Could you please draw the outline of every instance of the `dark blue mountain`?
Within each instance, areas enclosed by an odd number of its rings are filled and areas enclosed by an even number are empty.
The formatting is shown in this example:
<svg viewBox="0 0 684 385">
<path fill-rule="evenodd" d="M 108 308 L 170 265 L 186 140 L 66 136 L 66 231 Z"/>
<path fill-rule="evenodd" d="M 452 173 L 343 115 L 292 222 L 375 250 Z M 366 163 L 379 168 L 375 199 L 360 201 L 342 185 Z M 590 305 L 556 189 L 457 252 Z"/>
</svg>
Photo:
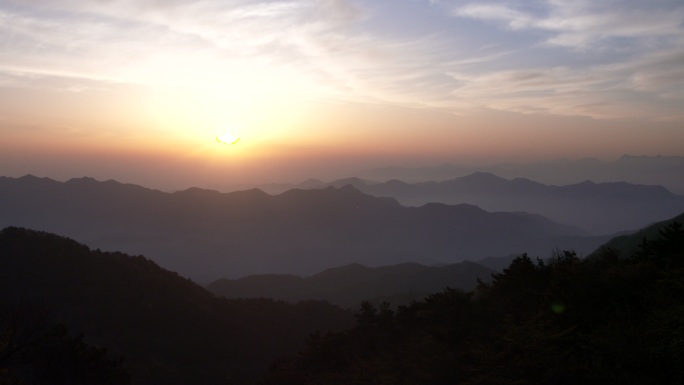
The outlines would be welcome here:
<svg viewBox="0 0 684 385">
<path fill-rule="evenodd" d="M 654 222 L 664 220 L 684 211 L 684 196 L 675 195 L 662 186 L 633 184 L 622 182 L 596 183 L 589 181 L 562 186 L 546 185 L 522 178 L 508 180 L 489 173 L 477 172 L 466 176 L 441 182 L 422 182 L 410 184 L 394 180 L 383 183 L 365 183 L 357 180 L 353 185 L 364 193 L 381 197 L 392 197 L 405 206 L 420 206 L 432 202 L 439 202 L 449 204 L 472 204 L 489 211 L 520 211 L 539 214 L 558 222 L 573 225 L 586 230 L 595 235 L 614 234 L 618 232 L 635 230 Z"/>
<path fill-rule="evenodd" d="M 221 278 L 233 278 L 251 274 L 275 273 L 309 275 L 334 266 L 359 263 L 372 267 L 410 262 L 428 265 L 447 264 L 493 256 L 501 256 L 524 252 L 547 257 L 553 248 L 574 248 L 580 253 L 592 251 L 606 240 L 602 238 L 586 238 L 582 230 L 554 222 L 541 216 L 519 212 L 488 212 L 472 205 L 427 204 L 421 207 L 403 207 L 394 198 L 380 198 L 365 194 L 351 186 L 313 190 L 294 189 L 275 196 L 256 190 L 223 193 L 195 188 L 175 193 L 167 193 L 113 181 L 99 182 L 87 177 L 63 182 L 27 176 L 20 178 L 0 178 L 0 226 L 21 226 L 62 234 L 104 250 L 118 250 L 133 254 L 144 254 L 166 268 L 205 283 Z"/>
</svg>

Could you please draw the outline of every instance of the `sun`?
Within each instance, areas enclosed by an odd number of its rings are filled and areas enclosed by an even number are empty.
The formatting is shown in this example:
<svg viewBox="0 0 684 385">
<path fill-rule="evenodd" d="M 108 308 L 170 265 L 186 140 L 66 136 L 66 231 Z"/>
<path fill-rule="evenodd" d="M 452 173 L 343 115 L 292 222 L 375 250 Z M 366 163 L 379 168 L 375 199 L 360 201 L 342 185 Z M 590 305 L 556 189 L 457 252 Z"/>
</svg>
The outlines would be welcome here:
<svg viewBox="0 0 684 385">
<path fill-rule="evenodd" d="M 227 144 L 236 144 L 240 139 L 240 137 L 236 136 L 230 132 L 226 132 L 216 137 L 216 141 L 220 143 Z"/>
</svg>

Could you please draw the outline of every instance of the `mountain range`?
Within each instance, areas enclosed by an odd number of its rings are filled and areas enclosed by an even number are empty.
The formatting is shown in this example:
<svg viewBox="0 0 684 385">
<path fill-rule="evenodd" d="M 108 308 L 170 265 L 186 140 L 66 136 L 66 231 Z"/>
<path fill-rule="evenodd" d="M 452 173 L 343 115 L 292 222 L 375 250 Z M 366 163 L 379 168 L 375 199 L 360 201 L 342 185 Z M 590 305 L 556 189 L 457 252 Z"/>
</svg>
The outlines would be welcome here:
<svg viewBox="0 0 684 385">
<path fill-rule="evenodd" d="M 411 183 L 433 181 L 444 181 L 468 175 L 478 171 L 492 173 L 510 179 L 521 177 L 552 185 L 563 185 L 580 183 L 586 180 L 598 182 L 624 182 L 649 185 L 661 185 L 676 194 L 684 195 L 684 178 L 680 177 L 684 174 L 684 156 L 641 156 L 625 154 L 614 160 L 603 160 L 595 158 L 584 158 L 575 160 L 560 159 L 527 163 L 502 163 L 490 165 L 444 164 L 433 167 L 384 167 L 358 173 L 358 176 L 371 180 L 384 181 L 396 179 Z"/>
<path fill-rule="evenodd" d="M 684 210 L 684 196 L 676 195 L 661 186 L 649 185 L 642 185 L 620 182 L 595 183 L 590 181 L 561 186 L 547 185 L 523 178 L 517 178 L 509 180 L 490 173 L 478 172 L 466 176 L 439 182 L 428 182 L 408 183 L 396 180 L 379 183 L 357 178 L 349 178 L 326 183 L 310 180 L 297 187 L 304 188 L 323 188 L 329 186 L 340 186 L 350 184 L 366 194 L 382 197 L 393 197 L 401 204 L 407 206 L 420 206 L 433 202 L 449 204 L 471 204 L 489 211 L 520 211 L 539 214 L 558 222 L 579 227 L 595 235 L 613 234 L 623 231 L 633 231 L 651 223 L 664 220 Z"/>
<path fill-rule="evenodd" d="M 468 291 L 474 290 L 479 282 L 487 283 L 512 263 L 520 255 L 513 255 L 508 257 L 488 258 L 474 262 L 468 261 L 442 266 L 428 266 L 412 263 L 376 267 L 372 268 L 355 264 L 328 269 L 308 277 L 277 274 L 254 275 L 235 279 L 218 279 L 206 287 L 216 295 L 228 298 L 274 298 L 294 302 L 304 300 L 323 300 L 347 308 L 353 308 L 363 301 L 368 301 L 378 306 L 387 301 L 395 306 L 409 304 L 423 299 L 430 294 L 449 289 Z M 609 251 L 620 256 L 628 256 L 639 252 L 644 242 L 656 240 L 664 229 L 676 222 L 684 225 L 684 212 L 676 217 L 656 223 L 634 233 L 614 237 L 586 257 L 590 259 Z M 541 260 L 550 261 L 563 255 L 563 251 L 559 250 Z"/>
<path fill-rule="evenodd" d="M 220 299 L 191 281 L 161 267 L 144 257 L 95 250 L 65 237 L 11 226 L 0 230 L 0 381 L 4 384 L 129 384 L 120 367 L 131 375 L 131 384 L 255 384 L 272 367 L 263 384 L 304 383 L 360 383 L 371 374 L 373 384 L 392 377 L 391 383 L 446 383 L 468 375 L 474 384 L 503 383 L 511 379 L 510 365 L 516 367 L 515 378 L 526 379 L 542 370 L 539 383 L 573 383 L 581 373 L 590 383 L 600 372 L 603 383 L 620 374 L 624 383 L 637 374 L 639 383 L 676 383 L 681 376 L 681 296 L 673 295 L 681 291 L 683 214 L 629 236 L 615 238 L 583 261 L 571 253 L 561 253 L 549 263 L 535 262 L 525 255 L 517 257 L 502 273 L 494 274 L 490 283 L 481 282 L 474 293 L 448 289 L 394 310 L 382 305 L 377 309 L 365 302 L 354 315 L 324 302 L 310 301 L 291 304 L 265 299 Z M 327 270 L 306 280 L 352 292 L 364 287 L 367 297 L 379 292 L 371 284 L 374 279 L 385 292 L 391 285 L 427 284 L 416 278 L 424 272 L 433 279 L 443 273 L 445 281 L 457 282 L 464 272 L 478 271 L 476 264 L 462 263 L 439 268 L 405 264 L 376 268 L 352 265 Z M 112 369 L 118 377 L 95 382 L 84 376 L 103 369 Z M 56 330 L 44 326 L 58 322 Z M 644 350 L 655 354 L 645 359 Z M 307 351 L 297 353 L 307 342 Z M 462 370 L 452 370 L 455 362 Z"/>
<path fill-rule="evenodd" d="M 630 254 L 619 254 L 608 248 L 588 258 L 580 258 L 572 252 L 563 251 L 548 261 L 537 261 L 525 255 L 518 256 L 500 273 L 493 275 L 491 282 L 479 284 L 473 292 L 446 290 L 395 309 L 385 305 L 375 306 L 365 302 L 357 314 L 357 325 L 352 329 L 311 339 L 304 351 L 274 364 L 262 385 L 371 384 L 459 384 L 480 385 L 503 384 L 677 384 L 684 380 L 684 294 L 684 228 L 679 220 L 668 224 L 658 223 L 658 235 L 648 240 L 640 239 L 642 232 L 631 237 L 641 241 L 640 249 Z"/>
<path fill-rule="evenodd" d="M 62 182 L 31 176 L 18 178 L 0 177 L 0 226 L 19 226 L 57 233 L 105 250 L 117 250 L 132 254 L 144 254 L 162 266 L 197 281 L 207 283 L 216 279 L 267 273 L 310 275 L 330 267 L 354 263 L 375 266 L 412 262 L 428 265 L 453 263 L 493 256 L 503 256 L 525 252 L 546 257 L 554 248 L 573 249 L 581 253 L 589 253 L 609 238 L 605 237 L 589 237 L 582 229 L 557 223 L 539 215 L 517 212 L 489 212 L 469 204 L 451 205 L 432 203 L 417 207 L 403 207 L 395 199 L 370 196 L 350 186 L 312 190 L 294 189 L 273 197 L 257 189 L 228 193 L 193 188 L 175 193 L 167 193 L 111 180 L 102 182 L 89 178 L 80 178 Z"/>
<path fill-rule="evenodd" d="M 426 266 L 414 263 L 409 263 L 371 268 L 358 264 L 354 264 L 328 269 L 308 277 L 272 274 L 249 276 L 234 280 L 220 279 L 209 284 L 207 288 L 216 295 L 231 298 L 272 298 L 295 302 L 306 300 L 323 300 L 347 308 L 356 308 L 363 300 L 379 304 L 386 301 L 394 305 L 406 305 L 413 300 L 420 300 L 432 293 L 438 292 L 448 288 L 459 289 L 469 291 L 475 288 L 478 280 L 489 281 L 494 270 L 473 262 L 466 261 L 444 266 Z"/>
</svg>

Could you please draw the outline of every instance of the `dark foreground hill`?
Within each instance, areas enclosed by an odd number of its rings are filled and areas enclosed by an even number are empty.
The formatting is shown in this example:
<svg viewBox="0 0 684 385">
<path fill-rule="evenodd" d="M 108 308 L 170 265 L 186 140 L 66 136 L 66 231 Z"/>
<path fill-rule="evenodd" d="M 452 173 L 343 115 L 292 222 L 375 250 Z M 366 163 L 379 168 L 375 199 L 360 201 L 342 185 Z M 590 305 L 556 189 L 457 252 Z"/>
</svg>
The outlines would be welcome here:
<svg viewBox="0 0 684 385">
<path fill-rule="evenodd" d="M 662 186 L 632 184 L 623 182 L 597 183 L 586 181 L 580 183 L 564 185 L 547 185 L 527 179 L 519 178 L 508 180 L 489 173 L 478 172 L 466 176 L 439 182 L 404 183 L 395 179 L 384 183 L 371 183 L 355 178 L 345 179 L 341 183 L 350 183 L 363 192 L 370 195 L 396 198 L 400 204 L 411 206 L 420 206 L 430 202 L 438 202 L 448 204 L 458 204 L 465 203 L 477 206 L 489 211 L 520 211 L 539 214 L 558 222 L 577 226 L 594 234 L 614 234 L 618 232 L 636 230 L 648 224 L 667 219 L 684 210 L 684 196 L 673 194 Z M 340 182 L 333 182 L 329 185 L 338 186 Z"/>
<path fill-rule="evenodd" d="M 205 283 L 221 278 L 265 273 L 312 274 L 331 267 L 355 263 L 376 266 L 413 262 L 429 265 L 444 264 L 523 252 L 546 257 L 553 248 L 574 249 L 581 253 L 591 252 L 608 239 L 584 237 L 585 233 L 576 228 L 556 223 L 538 215 L 523 213 L 488 212 L 471 205 L 428 204 L 421 207 L 402 207 L 395 199 L 369 196 L 350 186 L 317 190 L 291 190 L 275 197 L 258 190 L 223 193 L 195 188 L 175 193 L 167 193 L 112 181 L 100 182 L 89 178 L 73 179 L 63 183 L 44 178 L 27 176 L 18 179 L 0 177 L 0 226 L 20 226 L 62 234 L 82 241 L 93 247 L 145 255 L 166 268 Z"/>
<path fill-rule="evenodd" d="M 491 283 L 482 283 L 471 294 L 451 289 L 394 311 L 387 306 L 375 307 L 366 302 L 357 316 L 357 326 L 351 330 L 312 338 L 306 350 L 296 356 L 279 361 L 264 384 L 329 384 L 426 385 L 449 384 L 485 385 L 496 384 L 572 385 L 577 384 L 621 384 L 640 385 L 684 383 L 684 227 L 676 223 L 662 227 L 658 237 L 646 242 L 635 253 L 620 256 L 609 248 L 584 260 L 569 252 L 561 253 L 549 262 L 534 261 L 526 255 L 518 257 L 501 274 L 495 274 Z"/>
<path fill-rule="evenodd" d="M 469 291 L 475 288 L 478 279 L 488 281 L 494 271 L 473 262 L 468 261 L 444 266 L 428 266 L 410 263 L 372 268 L 355 264 L 329 269 L 308 277 L 274 274 L 249 276 L 234 280 L 222 279 L 215 281 L 208 285 L 208 289 L 217 295 L 229 298 L 257 298 L 262 297 L 286 300 L 292 302 L 311 299 L 322 300 L 347 308 L 356 308 L 362 301 L 367 300 L 378 304 L 387 301 L 396 306 L 410 303 L 410 301 L 423 299 L 430 294 L 441 291 L 447 288 L 460 289 Z"/>
<path fill-rule="evenodd" d="M 23 342 L 16 330 L 28 329 L 46 315 L 55 322 L 61 322 L 71 331 L 73 337 L 60 337 L 61 345 L 74 346 L 94 357 L 92 361 L 80 360 L 75 365 L 96 363 L 116 369 L 117 357 L 123 357 L 123 369 L 132 375 L 132 384 L 245 384 L 257 378 L 276 357 L 302 347 L 307 336 L 314 331 L 340 330 L 354 323 L 351 314 L 329 304 L 309 301 L 294 305 L 270 300 L 237 300 L 219 299 L 201 287 L 174 273 L 162 269 L 144 257 L 92 250 L 72 240 L 41 232 L 10 227 L 0 231 L 0 311 L 0 349 L 0 384 L 21 367 L 21 357 L 8 361 L 12 347 Z M 98 359 L 98 353 L 78 345 L 78 340 L 64 341 L 83 333 L 85 343 L 108 350 L 112 360 Z M 32 313 L 11 317 L 11 309 L 39 309 Z M 53 381 L 48 384 L 96 384 L 100 382 Z M 55 363 L 54 352 L 45 365 Z"/>
</svg>

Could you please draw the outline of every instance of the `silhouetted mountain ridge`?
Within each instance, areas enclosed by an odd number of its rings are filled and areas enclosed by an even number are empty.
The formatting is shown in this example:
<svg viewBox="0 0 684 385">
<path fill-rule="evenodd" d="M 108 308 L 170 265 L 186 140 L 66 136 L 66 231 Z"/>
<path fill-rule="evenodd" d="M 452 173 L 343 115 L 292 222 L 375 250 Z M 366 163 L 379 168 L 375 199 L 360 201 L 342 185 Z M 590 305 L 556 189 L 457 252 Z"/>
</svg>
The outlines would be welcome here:
<svg viewBox="0 0 684 385">
<path fill-rule="evenodd" d="M 419 300 L 430 294 L 449 288 L 468 290 L 475 288 L 478 279 L 487 282 L 494 271 L 471 261 L 441 266 L 426 266 L 415 263 L 406 263 L 372 268 L 357 263 L 331 268 L 307 277 L 274 274 L 249 276 L 234 280 L 222 279 L 215 281 L 208 285 L 208 289 L 217 295 L 233 298 L 257 298 L 262 297 L 279 299 L 294 302 L 304 300 L 323 300 L 348 308 L 354 308 L 364 300 L 389 301 L 394 305 L 406 305 L 412 300 Z"/>
<path fill-rule="evenodd" d="M 385 181 L 397 179 L 412 183 L 432 181 L 444 181 L 465 176 L 477 171 L 488 172 L 506 178 L 514 178 L 523 177 L 546 184 L 557 185 L 575 184 L 585 180 L 592 180 L 598 182 L 618 182 L 622 181 L 634 184 L 661 185 L 679 195 L 684 195 L 684 178 L 680 178 L 684 171 L 684 156 L 644 156 L 624 155 L 614 160 L 600 160 L 596 158 L 585 158 L 576 160 L 564 159 L 549 160 L 531 163 L 504 163 L 487 166 L 477 166 L 446 164 L 430 167 L 389 167 L 358 173 L 359 177 L 377 181 Z"/>
<path fill-rule="evenodd" d="M 590 258 L 583 259 L 568 251 L 559 252 L 550 260 L 538 261 L 526 255 L 517 256 L 501 273 L 494 274 L 490 282 L 480 282 L 475 291 L 445 290 L 396 309 L 383 305 L 375 306 L 365 301 L 357 315 L 357 326 L 350 330 L 311 338 L 305 351 L 276 363 L 264 383 L 270 385 L 293 384 L 305 385 L 328 384 L 459 384 L 480 385 L 503 384 L 626 384 L 641 385 L 681 383 L 684 376 L 684 336 L 682 283 L 684 279 L 684 226 L 671 220 L 666 224 L 660 223 L 658 234 L 634 253 L 620 256 L 607 249 Z"/>
<path fill-rule="evenodd" d="M 133 375 L 133 384 L 188 384 L 251 383 L 281 354 L 295 352 L 309 334 L 316 331 L 340 330 L 352 324 L 353 315 L 331 305 L 319 302 L 304 302 L 294 305 L 267 300 L 233 300 L 219 299 L 200 286 L 160 267 L 144 257 L 92 250 L 70 239 L 46 233 L 12 227 L 0 231 L 0 291 L 4 304 L 45 304 L 47 311 L 76 333 L 84 333 L 87 343 L 106 347 L 117 356 L 125 357 L 124 367 Z M 34 322 L 26 316 L 19 321 Z M 12 333 L 7 329 L 2 329 L 3 333 Z M 0 353 L 4 353 L 4 346 L 0 346 Z M 43 316 L 35 313 L 34 318 Z"/>
<path fill-rule="evenodd" d="M 573 248 L 582 253 L 593 251 L 605 238 L 584 238 L 585 233 L 579 229 L 554 222 L 536 215 L 521 213 L 489 212 L 470 205 L 453 206 L 432 204 L 421 207 L 403 207 L 393 198 L 380 198 L 363 193 L 351 185 L 310 190 L 294 189 L 273 197 L 257 189 L 227 193 L 194 188 L 179 192 L 167 193 L 112 181 L 102 182 L 86 179 L 63 183 L 44 179 L 0 178 L 0 226 L 14 225 L 61 233 L 102 249 L 146 255 L 162 266 L 202 282 L 209 282 L 218 278 L 270 273 L 309 275 L 327 268 L 355 262 L 370 266 L 380 266 L 414 261 L 425 265 L 446 264 L 492 256 L 500 256 L 527 251 L 534 255 L 547 255 L 553 248 Z"/>
<path fill-rule="evenodd" d="M 623 182 L 595 183 L 587 180 L 579 183 L 560 186 L 546 185 L 523 178 L 509 180 L 486 172 L 476 172 L 469 175 L 441 182 L 422 182 L 410 184 L 395 180 L 376 184 L 357 183 L 353 185 L 363 192 L 375 196 L 396 198 L 401 205 L 414 206 L 421 206 L 428 203 L 439 202 L 451 205 L 465 203 L 475 205 L 489 211 L 524 212 L 539 214 L 560 223 L 570 224 L 588 230 L 594 234 L 613 234 L 621 231 L 638 229 L 645 224 L 666 219 L 684 209 L 684 196 L 675 195 L 662 186 L 640 185 Z"/>
</svg>

